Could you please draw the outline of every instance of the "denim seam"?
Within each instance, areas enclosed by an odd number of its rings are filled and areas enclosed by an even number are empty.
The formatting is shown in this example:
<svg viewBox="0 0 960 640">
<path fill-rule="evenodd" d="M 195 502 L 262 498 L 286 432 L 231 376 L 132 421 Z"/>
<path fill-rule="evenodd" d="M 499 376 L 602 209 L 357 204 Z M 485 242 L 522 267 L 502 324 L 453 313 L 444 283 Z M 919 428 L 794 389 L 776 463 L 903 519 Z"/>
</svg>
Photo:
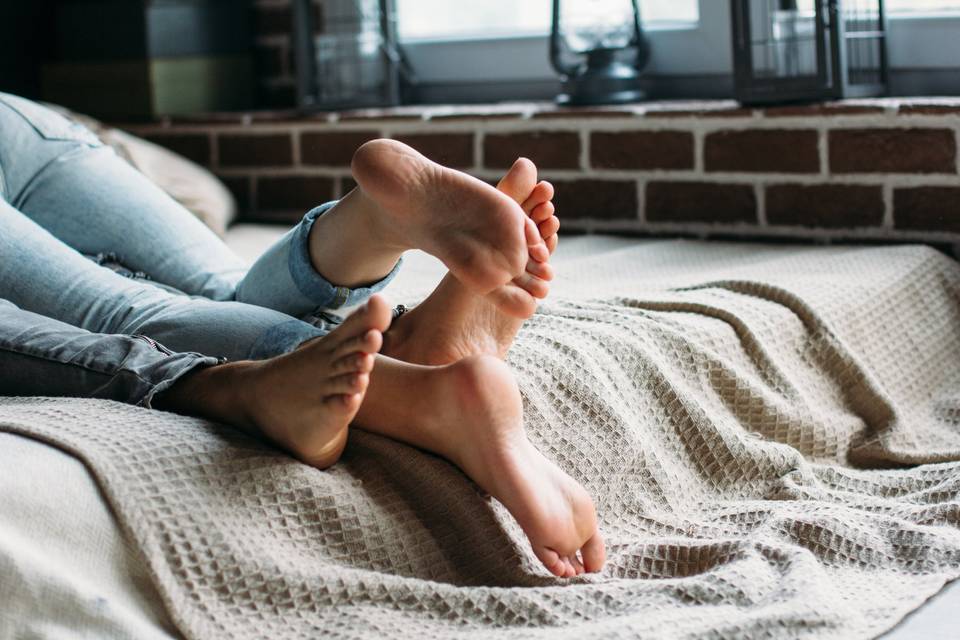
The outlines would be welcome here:
<svg viewBox="0 0 960 640">
<path fill-rule="evenodd" d="M 61 114 L 57 114 L 65 120 L 72 126 L 82 128 L 93 137 L 93 140 L 85 140 L 78 137 L 69 137 L 54 135 L 49 133 L 45 133 L 36 123 L 19 108 L 10 102 L 0 97 L 0 103 L 12 111 L 37 133 L 41 137 L 46 141 L 55 142 L 70 142 L 82 144 L 88 147 L 95 148 L 105 146 L 102 140 L 91 131 L 75 122 L 71 122 L 69 118 Z"/>
<path fill-rule="evenodd" d="M 0 343 L 0 351 L 8 351 L 20 355 L 50 362 L 78 367 L 94 373 L 106 375 L 114 375 L 119 372 L 123 365 L 129 357 L 128 355 L 115 370 L 102 369 L 88 365 L 89 364 L 55 358 L 45 354 L 15 347 L 5 343 Z M 141 381 L 150 384 L 149 382 L 141 377 L 137 373 L 129 372 Z"/>
</svg>

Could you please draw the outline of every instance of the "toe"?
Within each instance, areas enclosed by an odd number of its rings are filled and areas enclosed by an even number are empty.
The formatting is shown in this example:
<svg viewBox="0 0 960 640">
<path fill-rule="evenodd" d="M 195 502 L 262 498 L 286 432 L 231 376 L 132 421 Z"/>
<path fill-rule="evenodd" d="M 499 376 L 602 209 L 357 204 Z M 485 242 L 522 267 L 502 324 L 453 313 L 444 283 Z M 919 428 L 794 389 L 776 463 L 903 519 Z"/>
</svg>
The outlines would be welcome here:
<svg viewBox="0 0 960 640">
<path fill-rule="evenodd" d="M 556 210 L 555 205 L 551 202 L 543 202 L 532 209 L 529 216 L 535 223 L 540 224 L 554 215 Z"/>
<path fill-rule="evenodd" d="M 392 310 L 385 297 L 379 294 L 373 294 L 365 304 L 369 328 L 375 329 L 381 332 L 385 332 L 389 327 L 392 321 Z"/>
<path fill-rule="evenodd" d="M 528 251 L 528 255 L 535 260 L 542 262 L 549 260 L 550 253 L 543 241 L 538 226 L 529 218 L 525 218 L 525 233 Z"/>
<path fill-rule="evenodd" d="M 581 550 L 585 570 L 592 573 L 599 572 L 602 568 L 605 562 L 605 545 L 602 536 L 598 530 L 587 541 L 583 546 Z"/>
<path fill-rule="evenodd" d="M 575 555 L 570 558 L 577 575 L 581 575 L 586 571 L 579 557 Z"/>
<path fill-rule="evenodd" d="M 337 346 L 333 353 L 333 358 L 337 360 L 355 353 L 365 353 L 369 354 L 378 352 L 382 345 L 383 340 L 381 332 L 375 329 L 370 329 L 361 335 L 350 338 L 344 341 Z"/>
<path fill-rule="evenodd" d="M 545 239 L 556 234 L 558 232 L 560 225 L 559 219 L 555 216 L 552 216 L 539 224 L 538 227 L 541 237 Z"/>
<path fill-rule="evenodd" d="M 515 200 L 518 204 L 522 204 L 527 197 L 535 187 L 537 178 L 537 169 L 534 163 L 528 159 L 522 157 L 517 159 L 511 168 L 498 184 L 497 188 Z"/>
<path fill-rule="evenodd" d="M 550 201 L 554 195 L 554 188 L 552 184 L 545 181 L 540 181 L 530 193 L 521 205 L 525 212 L 530 215 L 535 208 L 540 205 Z"/>
<path fill-rule="evenodd" d="M 539 262 L 531 259 L 528 262 L 526 269 L 526 273 L 536 278 L 547 281 L 551 281 L 556 276 L 552 265 L 548 262 Z"/>
<path fill-rule="evenodd" d="M 558 553 L 551 549 L 547 548 L 535 548 L 534 549 L 535 554 L 545 567 L 554 575 L 558 577 L 564 577 L 566 570 L 566 566 L 563 560 Z"/>
<path fill-rule="evenodd" d="M 559 239 L 559 235 L 554 235 L 544 240 L 544 242 L 549 252 L 552 255 L 556 249 Z"/>
<path fill-rule="evenodd" d="M 537 306 L 537 300 L 520 287 L 512 283 L 499 287 L 487 295 L 486 299 L 505 315 L 519 319 L 527 319 L 535 313 Z"/>
<path fill-rule="evenodd" d="M 332 397 L 337 398 L 347 411 L 351 412 L 355 412 L 358 410 L 364 396 L 363 393 L 356 393 L 352 394 L 346 394 Z"/>
<path fill-rule="evenodd" d="M 366 303 L 355 311 L 332 332 L 330 336 L 337 336 L 341 342 L 345 342 L 355 337 L 363 335 L 371 329 L 381 332 L 386 331 L 392 320 L 392 310 L 383 295 L 375 294 L 368 299 Z"/>
<path fill-rule="evenodd" d="M 367 373 L 372 370 L 374 362 L 373 353 L 365 352 L 360 353 L 351 353 L 334 361 L 330 368 L 330 375 L 334 376 L 349 373 Z"/>
<path fill-rule="evenodd" d="M 360 394 L 365 391 L 369 381 L 369 375 L 366 373 L 350 373 L 333 377 L 326 382 L 325 395 L 338 395 L 343 394 L 347 395 Z"/>
<path fill-rule="evenodd" d="M 531 276 L 528 272 L 514 279 L 513 283 L 524 290 L 532 296 L 541 299 L 546 298 L 549 294 L 549 284 L 544 280 Z"/>
</svg>

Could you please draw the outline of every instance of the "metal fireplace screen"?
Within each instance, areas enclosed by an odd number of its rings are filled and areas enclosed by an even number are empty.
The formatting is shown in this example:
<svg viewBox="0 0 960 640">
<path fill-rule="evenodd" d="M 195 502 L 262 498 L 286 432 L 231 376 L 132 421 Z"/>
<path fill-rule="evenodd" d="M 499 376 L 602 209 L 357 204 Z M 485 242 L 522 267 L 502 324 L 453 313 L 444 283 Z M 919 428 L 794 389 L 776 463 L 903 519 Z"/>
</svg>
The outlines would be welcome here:
<svg viewBox="0 0 960 640">
<path fill-rule="evenodd" d="M 400 102 L 401 60 L 397 43 L 396 16 L 393 0 L 325 0 L 320 7 L 319 24 L 311 6 L 315 0 L 295 0 L 294 17 L 298 94 L 300 106 L 305 108 L 334 109 L 396 105 Z"/>
<path fill-rule="evenodd" d="M 887 83 L 886 24 L 883 0 L 733 0 L 735 58 L 738 96 L 743 102 L 766 102 L 879 95 L 885 92 Z"/>
</svg>

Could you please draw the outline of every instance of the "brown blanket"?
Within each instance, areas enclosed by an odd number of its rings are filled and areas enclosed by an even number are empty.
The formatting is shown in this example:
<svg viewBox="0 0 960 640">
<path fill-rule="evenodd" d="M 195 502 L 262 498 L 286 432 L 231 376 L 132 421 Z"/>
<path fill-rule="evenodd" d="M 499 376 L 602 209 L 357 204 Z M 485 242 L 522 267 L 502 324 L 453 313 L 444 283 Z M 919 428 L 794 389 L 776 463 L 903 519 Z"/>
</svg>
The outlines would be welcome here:
<svg viewBox="0 0 960 640">
<path fill-rule="evenodd" d="M 553 299 L 525 326 L 509 359 L 520 379 L 529 434 L 548 456 L 587 487 L 596 500 L 610 558 L 603 574 L 565 581 L 551 578 L 538 564 L 510 516 L 443 459 L 356 430 L 342 462 L 327 472 L 313 470 L 226 428 L 197 420 L 110 403 L 84 400 L 12 399 L 0 400 L 0 428 L 44 439 L 74 452 L 89 464 L 125 530 L 142 551 L 173 620 L 188 638 L 314 638 L 325 632 L 342 637 L 488 637 L 495 631 L 514 637 L 872 637 L 889 628 L 960 572 L 960 265 L 928 248 L 770 248 L 685 242 L 612 245 L 606 252 L 567 262 Z"/>
</svg>

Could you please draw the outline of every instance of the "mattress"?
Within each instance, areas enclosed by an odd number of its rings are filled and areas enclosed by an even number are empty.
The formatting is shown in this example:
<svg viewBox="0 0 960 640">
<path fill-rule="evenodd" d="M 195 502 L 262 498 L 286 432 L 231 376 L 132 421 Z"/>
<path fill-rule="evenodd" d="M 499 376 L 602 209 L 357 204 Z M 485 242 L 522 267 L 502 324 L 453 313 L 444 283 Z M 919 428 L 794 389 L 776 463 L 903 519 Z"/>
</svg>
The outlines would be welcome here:
<svg viewBox="0 0 960 640">
<path fill-rule="evenodd" d="M 337 523 L 372 506 L 356 496 L 398 496 L 395 511 L 420 523 L 394 522 L 382 512 L 372 521 L 403 542 L 390 560 L 372 558 L 369 531 L 352 541 L 364 562 L 322 562 L 304 583 L 274 566 L 262 569 L 288 589 L 305 584 L 338 596 L 319 611 L 283 596 L 263 610 L 265 582 L 240 581 L 253 600 L 210 598 L 209 584 L 176 573 L 191 554 L 156 540 L 157 533 L 186 535 L 159 515 L 132 517 L 161 487 L 144 485 L 140 497 L 89 435 L 98 424 L 136 424 L 156 446 L 168 446 L 196 423 L 175 425 L 156 412 L 62 400 L 0 401 L 0 422 L 20 435 L 4 434 L 1 443 L 0 603 L 0 636 L 72 637 L 78 629 L 95 636 L 134 637 L 241 635 L 253 606 L 265 630 L 273 623 L 293 637 L 321 621 L 344 636 L 372 634 L 483 637 L 494 630 L 519 637 L 543 635 L 575 637 L 738 635 L 744 636 L 873 637 L 889 629 L 960 573 L 957 557 L 957 431 L 951 417 L 958 374 L 957 264 L 925 247 L 822 248 L 585 237 L 564 239 L 555 261 L 559 274 L 551 300 L 521 334 L 510 362 L 520 373 L 531 435 L 545 452 L 594 491 L 611 550 L 611 563 L 602 575 L 562 584 L 539 573 L 509 518 L 441 460 L 370 436 L 353 441 L 340 471 L 321 477 L 273 453 L 258 451 L 258 470 L 269 461 L 268 500 L 282 493 L 275 474 L 303 489 L 341 481 L 354 502 L 334 508 Z M 487 555 L 501 551 L 492 571 L 464 574 L 475 562 L 444 547 L 435 528 L 452 514 L 463 516 L 463 535 L 489 537 L 478 547 Z M 397 302 L 414 303 L 439 279 L 443 269 L 430 257 L 414 253 L 386 294 Z M 891 637 L 935 637 L 946 632 L 957 591 L 949 589 L 891 633 Z M 459 496 L 446 514 L 433 513 L 402 492 L 428 489 L 433 482 L 446 488 L 436 498 Z M 203 451 L 251 451 L 250 445 L 209 424 Z M 268 232 L 239 227 L 232 243 L 249 258 L 269 243 Z M 410 472 L 410 486 L 388 487 L 368 470 L 398 466 Z M 571 443 L 573 426 L 585 429 L 588 465 L 557 443 Z M 751 517 L 773 523 L 768 531 L 746 525 L 721 529 L 718 522 L 748 523 Z M 547 381 L 569 387 L 546 398 L 537 392 Z M 658 398 L 656 405 L 621 404 L 632 396 Z M 185 523 L 190 513 L 176 504 L 165 507 Z M 636 382 L 658 378 L 663 387 L 643 390 Z M 687 452 L 664 445 L 670 430 Z M 632 464 L 610 458 L 629 450 Z M 678 414 L 694 422 L 677 431 Z M 57 419 L 70 418 L 70 429 L 58 429 Z M 221 574 L 238 568 L 220 564 Z"/>
</svg>

